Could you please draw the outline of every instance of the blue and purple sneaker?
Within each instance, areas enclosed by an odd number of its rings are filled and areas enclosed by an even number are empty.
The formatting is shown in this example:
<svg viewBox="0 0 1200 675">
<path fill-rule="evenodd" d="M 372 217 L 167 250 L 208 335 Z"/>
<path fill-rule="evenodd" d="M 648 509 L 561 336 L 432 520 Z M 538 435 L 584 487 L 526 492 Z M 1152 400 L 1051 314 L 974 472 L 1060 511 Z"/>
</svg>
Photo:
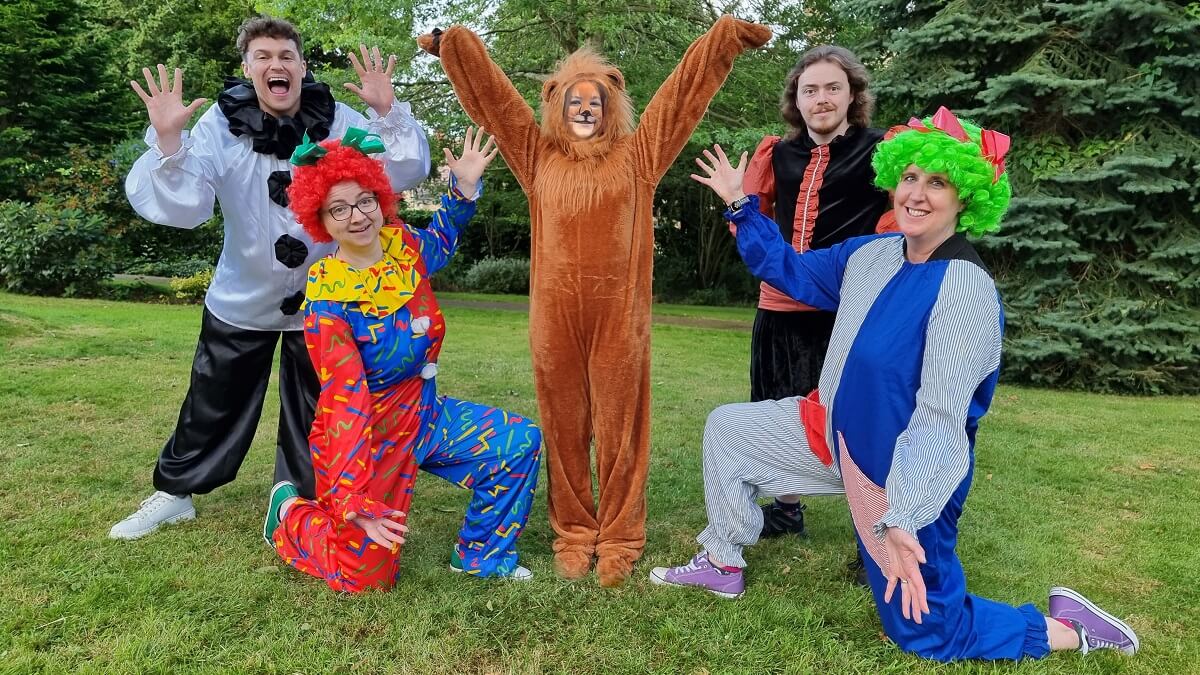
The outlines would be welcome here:
<svg viewBox="0 0 1200 675">
<path fill-rule="evenodd" d="M 1080 651 L 1084 654 L 1097 649 L 1116 649 L 1130 656 L 1139 650 L 1139 642 L 1137 636 L 1129 625 L 1103 610 L 1077 592 L 1065 587 L 1056 587 L 1051 589 L 1049 596 L 1049 617 L 1071 622 L 1079 633 L 1081 645 Z"/>
<path fill-rule="evenodd" d="M 736 571 L 728 571 L 712 564 L 706 552 L 701 551 L 686 565 L 668 568 L 659 566 L 651 570 L 650 579 L 652 583 L 662 585 L 692 586 L 704 589 L 717 596 L 728 599 L 736 599 L 743 595 L 745 586 L 743 573 L 740 569 Z"/>
</svg>

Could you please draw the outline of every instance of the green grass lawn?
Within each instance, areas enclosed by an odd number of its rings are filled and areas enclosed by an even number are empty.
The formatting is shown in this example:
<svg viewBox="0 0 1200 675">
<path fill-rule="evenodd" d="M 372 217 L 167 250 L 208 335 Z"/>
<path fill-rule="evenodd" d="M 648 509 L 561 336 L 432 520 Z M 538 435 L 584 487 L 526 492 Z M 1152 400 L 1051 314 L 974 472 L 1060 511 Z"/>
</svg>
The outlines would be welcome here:
<svg viewBox="0 0 1200 675">
<path fill-rule="evenodd" d="M 960 549 L 973 591 L 1005 602 L 1045 604 L 1046 590 L 1057 583 L 1075 587 L 1129 621 L 1140 634 L 1143 651 L 1138 657 L 1056 655 L 1039 663 L 936 665 L 904 655 L 883 637 L 868 591 L 852 586 L 844 569 L 851 556 L 851 526 L 844 503 L 834 498 L 808 499 L 811 537 L 763 543 L 749 551 L 748 594 L 734 603 L 699 592 L 651 586 L 646 577 L 651 566 L 684 562 L 695 552 L 694 536 L 705 522 L 700 471 L 700 437 L 706 413 L 721 403 L 746 399 L 748 335 L 742 332 L 657 325 L 654 330 L 654 424 L 647 553 L 624 589 L 602 590 L 593 578 L 562 582 L 551 573 L 551 533 L 540 498 L 522 542 L 523 561 L 538 576 L 524 585 L 465 579 L 445 567 L 467 495 L 429 475 L 419 480 L 401 581 L 392 593 L 354 597 L 332 593 L 323 583 L 284 567 L 258 536 L 271 473 L 276 402 L 269 398 L 259 436 L 236 482 L 195 500 L 200 518 L 136 542 L 111 541 L 106 531 L 149 493 L 153 461 L 173 425 L 185 389 L 201 308 L 32 298 L 0 294 L 0 562 L 0 672 L 414 672 L 445 672 L 1146 673 L 1190 674 L 1200 669 L 1200 451 L 1200 398 L 1125 398 L 1002 387 L 979 435 L 977 479 L 962 522 Z M 536 415 L 523 313 L 451 308 L 440 378 L 442 392 Z"/>
<path fill-rule="evenodd" d="M 653 315 L 744 322 L 748 326 L 753 322 L 756 310 L 750 306 L 739 307 L 735 306 L 718 307 L 710 306 L 657 303 L 653 306 Z M 517 304 L 528 304 L 530 298 L 526 295 L 507 295 L 456 292 L 452 293 L 438 293 L 441 299 L 480 303 L 494 302 Z"/>
</svg>

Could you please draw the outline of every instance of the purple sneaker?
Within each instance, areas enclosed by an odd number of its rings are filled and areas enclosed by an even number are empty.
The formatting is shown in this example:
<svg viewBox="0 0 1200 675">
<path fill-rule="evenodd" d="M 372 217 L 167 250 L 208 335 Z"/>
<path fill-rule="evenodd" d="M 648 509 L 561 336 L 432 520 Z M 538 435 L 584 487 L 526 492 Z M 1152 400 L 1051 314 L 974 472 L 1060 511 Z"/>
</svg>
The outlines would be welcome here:
<svg viewBox="0 0 1200 675">
<path fill-rule="evenodd" d="M 741 597 L 744 592 L 744 577 L 742 571 L 727 572 L 714 566 L 709 560 L 706 552 L 701 551 L 686 565 L 669 568 L 657 567 L 651 570 L 650 579 L 652 583 L 657 584 L 700 587 L 722 598 L 733 599 Z"/>
<path fill-rule="evenodd" d="M 1080 633 L 1081 645 L 1080 651 L 1085 654 L 1096 649 L 1117 649 L 1126 654 L 1133 655 L 1139 648 L 1139 641 L 1131 627 L 1127 624 L 1101 609 L 1077 592 L 1065 587 L 1056 587 L 1051 589 L 1049 596 L 1049 614 L 1051 618 L 1068 620 L 1075 624 Z"/>
</svg>

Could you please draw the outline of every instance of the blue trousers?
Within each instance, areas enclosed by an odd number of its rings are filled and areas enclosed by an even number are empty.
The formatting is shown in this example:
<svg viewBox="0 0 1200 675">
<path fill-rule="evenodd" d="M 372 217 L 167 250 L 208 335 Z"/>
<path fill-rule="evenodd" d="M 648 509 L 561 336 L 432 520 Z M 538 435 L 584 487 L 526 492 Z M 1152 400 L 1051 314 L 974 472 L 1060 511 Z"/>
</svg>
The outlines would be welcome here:
<svg viewBox="0 0 1200 675">
<path fill-rule="evenodd" d="M 918 531 L 917 537 L 926 554 L 926 562 L 920 569 L 926 588 L 930 614 L 923 616 L 921 625 L 902 616 L 900 589 L 894 592 L 891 603 L 883 602 L 887 579 L 858 539 L 876 604 L 885 632 L 903 650 L 930 659 L 944 662 L 968 659 L 995 660 L 1045 657 L 1050 651 L 1045 616 L 1031 604 L 1014 607 L 967 593 L 964 571 L 955 551 L 958 533 L 957 525 L 972 479 L 973 470 L 968 473 L 937 520 Z"/>
</svg>

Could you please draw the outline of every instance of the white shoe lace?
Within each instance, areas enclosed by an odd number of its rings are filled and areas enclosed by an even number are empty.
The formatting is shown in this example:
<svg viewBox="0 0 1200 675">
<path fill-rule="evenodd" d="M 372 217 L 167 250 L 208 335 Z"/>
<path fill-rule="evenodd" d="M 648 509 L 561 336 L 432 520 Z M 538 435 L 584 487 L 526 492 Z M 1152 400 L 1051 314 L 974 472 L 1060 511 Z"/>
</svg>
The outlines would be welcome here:
<svg viewBox="0 0 1200 675">
<path fill-rule="evenodd" d="M 695 571 L 699 570 L 706 566 L 712 567 L 711 562 L 708 561 L 707 556 L 702 553 L 696 555 L 693 559 L 686 564 L 677 568 L 678 572 L 679 573 Z"/>
<path fill-rule="evenodd" d="M 1114 642 L 1099 638 L 1093 638 L 1095 637 L 1089 639 L 1091 649 L 1097 649 L 1108 648 L 1119 649 L 1120 647 L 1119 643 Z"/>
<path fill-rule="evenodd" d="M 138 511 L 131 515 L 129 519 L 141 521 L 149 519 L 159 510 L 174 501 L 181 499 L 168 493 L 157 491 L 141 502 Z"/>
<path fill-rule="evenodd" d="M 1078 624 L 1081 645 L 1080 652 L 1085 655 L 1096 649 L 1103 649 L 1107 648 L 1121 650 L 1121 644 L 1091 635 L 1085 626 Z"/>
</svg>

